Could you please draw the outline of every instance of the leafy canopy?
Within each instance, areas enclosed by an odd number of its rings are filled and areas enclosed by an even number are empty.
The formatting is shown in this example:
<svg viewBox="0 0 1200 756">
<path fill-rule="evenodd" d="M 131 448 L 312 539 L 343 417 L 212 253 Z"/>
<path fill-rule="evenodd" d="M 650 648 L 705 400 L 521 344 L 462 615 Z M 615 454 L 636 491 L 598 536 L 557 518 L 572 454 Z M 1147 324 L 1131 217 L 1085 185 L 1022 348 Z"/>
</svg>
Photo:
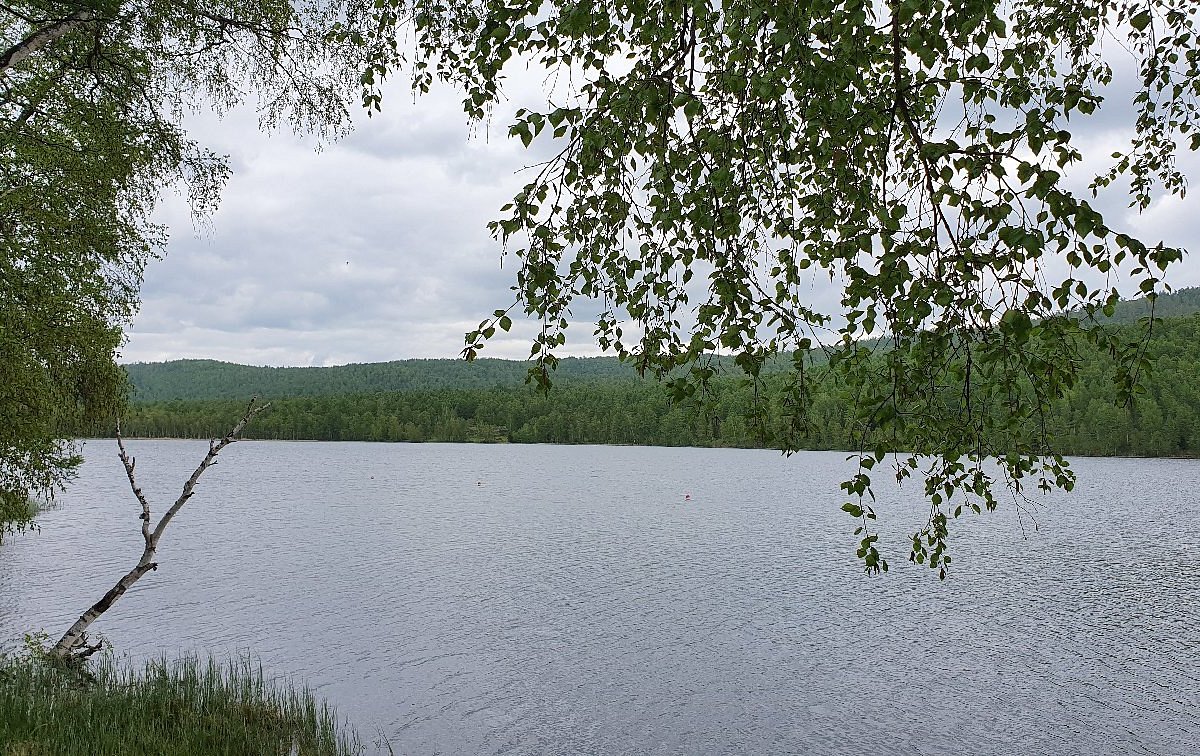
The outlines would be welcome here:
<svg viewBox="0 0 1200 756">
<path fill-rule="evenodd" d="M 120 403 L 124 380 L 114 361 L 122 330 L 136 310 L 143 267 L 162 250 L 166 231 L 149 220 L 163 187 L 185 185 L 195 211 L 201 216 L 214 208 L 228 171 L 227 162 L 189 138 L 181 122 L 190 109 L 209 106 L 221 112 L 252 98 L 266 128 L 284 125 L 330 137 L 348 124 L 347 103 L 356 98 L 369 48 L 330 36 L 334 24 L 362 24 L 368 3 L 357 0 L 214 0 L 71 1 L 27 0 L 0 6 L 0 496 L 0 529 L 28 521 L 29 496 L 49 496 L 79 461 L 71 444 L 56 439 L 67 429 L 108 414 Z"/>
<path fill-rule="evenodd" d="M 542 322 L 532 350 L 538 382 L 547 384 L 574 307 L 595 312 L 598 343 L 645 370 L 669 378 L 675 396 L 703 401 L 718 353 L 730 355 L 753 383 L 770 355 L 785 355 L 793 364 L 783 403 L 788 417 L 771 442 L 791 451 L 804 434 L 816 360 L 829 360 L 825 379 L 842 383 L 857 400 L 849 443 L 859 469 L 843 486 L 867 571 L 888 569 L 877 543 L 872 475 L 889 459 L 896 479 L 923 479 L 929 521 L 912 536 L 910 558 L 946 574 L 950 522 L 964 512 L 994 509 L 1001 480 L 1015 491 L 1072 487 L 1072 472 L 1055 450 L 1042 422 L 1051 402 L 1074 385 L 1083 349 L 1111 354 L 1122 397 L 1132 397 L 1145 364 L 1140 344 L 1088 323 L 1115 305 L 1123 279 L 1149 295 L 1164 289 L 1163 273 L 1183 252 L 1115 230 L 1088 199 L 1110 186 L 1127 187 L 1132 206 L 1144 210 L 1159 193 L 1184 194 L 1186 182 L 1174 163 L 1177 149 L 1200 149 L 1200 5 L 1193 0 L 817 0 L 798 2 L 675 0 L 497 0 L 482 2 L 388 0 L 378 22 L 380 38 L 393 39 L 404 19 L 412 19 L 414 47 L 376 56 L 365 79 L 365 104 L 378 106 L 380 79 L 395 68 L 409 65 L 416 90 L 427 90 L 436 79 L 462 87 L 467 117 L 484 120 L 504 97 L 506 76 L 531 67 L 549 83 L 546 103 L 518 111 L 509 135 L 550 154 L 491 227 L 518 262 L 515 306 Z M 1086 155 L 1071 130 L 1104 109 L 1130 113 L 1131 142 L 1115 155 Z M 510 306 L 467 335 L 468 359 L 510 323 Z M 1104 101 L 1119 65 L 1137 71 L 1132 103 Z M 815 284 L 828 277 L 841 286 L 840 306 L 822 311 L 811 300 Z M 1086 191 L 1071 188 L 1085 158 L 1110 160 Z"/>
</svg>

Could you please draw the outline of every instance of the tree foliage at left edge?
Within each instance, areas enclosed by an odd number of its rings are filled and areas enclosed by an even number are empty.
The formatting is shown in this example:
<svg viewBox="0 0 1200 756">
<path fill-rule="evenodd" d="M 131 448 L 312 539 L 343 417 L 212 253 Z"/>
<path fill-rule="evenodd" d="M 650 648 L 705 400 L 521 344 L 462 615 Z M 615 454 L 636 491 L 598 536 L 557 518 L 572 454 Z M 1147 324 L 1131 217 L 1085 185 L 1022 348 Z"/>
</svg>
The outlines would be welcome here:
<svg viewBox="0 0 1200 756">
<path fill-rule="evenodd" d="M 1042 422 L 1054 401 L 1074 385 L 1086 350 L 1110 355 L 1120 396 L 1132 398 L 1145 367 L 1144 344 L 1093 322 L 1117 305 L 1123 280 L 1149 296 L 1165 289 L 1163 274 L 1183 251 L 1121 232 L 1066 179 L 1089 158 L 1109 161 L 1088 187 L 1092 194 L 1124 186 L 1135 209 L 1187 188 L 1174 160 L 1178 148 L 1200 149 L 1200 5 L 1192 0 L 815 0 L 792 3 L 696 0 L 389 0 L 380 33 L 394 38 L 396 18 L 413 18 L 411 52 L 375 59 L 365 100 L 378 104 L 378 79 L 405 66 L 422 92 L 440 80 L 462 88 L 467 118 L 487 119 L 516 71 L 533 69 L 549 83 L 547 100 L 518 111 L 508 134 L 551 153 L 491 226 L 517 262 L 516 300 L 466 336 L 468 359 L 510 324 L 514 307 L 542 323 L 532 349 L 535 381 L 547 384 L 575 307 L 598 311 L 594 331 L 602 347 L 669 381 L 676 397 L 704 401 L 717 352 L 729 355 L 756 386 L 765 362 L 781 354 L 794 365 L 782 402 L 787 416 L 772 444 L 794 451 L 807 426 L 815 359 L 829 364 L 821 379 L 839 382 L 856 400 L 849 444 L 857 453 L 858 472 L 843 484 L 846 512 L 857 519 L 858 554 L 869 573 L 888 568 L 878 546 L 873 476 L 889 462 L 896 480 L 920 479 L 929 503 L 928 522 L 912 534 L 909 558 L 946 575 L 950 523 L 963 513 L 995 509 L 999 490 L 1071 488 L 1074 478 Z M 1124 115 L 1132 140 L 1114 155 L 1086 155 L 1071 129 L 1102 111 Z M 1136 73 L 1131 103 L 1104 102 L 1116 55 Z M 826 276 L 841 287 L 840 305 L 822 312 L 809 297 Z"/>
<path fill-rule="evenodd" d="M 58 438 L 65 430 L 113 413 L 123 399 L 124 377 L 113 361 L 136 307 L 144 266 L 163 250 L 167 230 L 152 222 L 151 213 L 162 191 L 173 186 L 184 188 L 198 217 L 214 209 L 230 169 L 226 161 L 189 137 L 182 123 L 189 110 L 211 108 L 221 113 L 248 100 L 257 108 L 263 128 L 287 126 L 329 139 L 349 125 L 348 103 L 358 100 L 361 76 L 369 51 L 360 38 L 334 37 L 333 28 L 358 29 L 371 4 L 357 0 L 226 0 L 60 1 L 35 0 L 0 5 L 0 531 L 29 525 L 32 498 L 50 498 L 79 462 L 76 445 Z"/>
</svg>

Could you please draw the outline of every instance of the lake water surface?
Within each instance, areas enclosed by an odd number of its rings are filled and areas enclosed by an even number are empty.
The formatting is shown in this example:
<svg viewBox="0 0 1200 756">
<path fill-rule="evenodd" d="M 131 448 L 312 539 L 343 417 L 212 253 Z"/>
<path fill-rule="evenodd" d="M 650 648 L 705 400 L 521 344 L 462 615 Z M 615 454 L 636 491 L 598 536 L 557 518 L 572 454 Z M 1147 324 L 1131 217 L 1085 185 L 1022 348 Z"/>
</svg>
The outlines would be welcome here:
<svg viewBox="0 0 1200 756">
<path fill-rule="evenodd" d="M 1200 741 L 1200 462 L 1077 459 L 1080 483 L 1074 494 L 1053 496 L 1020 522 L 1014 508 L 961 522 L 953 544 L 954 570 L 947 581 L 907 563 L 904 538 L 927 514 L 915 486 L 884 490 L 878 505 L 892 572 L 868 578 L 854 559 L 853 521 L 841 511 L 837 484 L 851 469 L 842 454 L 699 449 L 243 442 L 228 449 L 162 539 L 159 570 L 148 575 L 93 627 L 128 656 L 250 650 L 270 673 L 295 677 L 335 703 L 368 742 L 383 734 L 397 754 L 1194 754 Z M 56 635 L 134 563 L 140 551 L 138 511 L 111 441 L 89 441 L 79 482 L 41 520 L 42 532 L 8 539 L 0 549 L 0 639 L 41 627 Z M 133 441 L 140 481 L 159 514 L 206 450 L 196 441 Z"/>
</svg>

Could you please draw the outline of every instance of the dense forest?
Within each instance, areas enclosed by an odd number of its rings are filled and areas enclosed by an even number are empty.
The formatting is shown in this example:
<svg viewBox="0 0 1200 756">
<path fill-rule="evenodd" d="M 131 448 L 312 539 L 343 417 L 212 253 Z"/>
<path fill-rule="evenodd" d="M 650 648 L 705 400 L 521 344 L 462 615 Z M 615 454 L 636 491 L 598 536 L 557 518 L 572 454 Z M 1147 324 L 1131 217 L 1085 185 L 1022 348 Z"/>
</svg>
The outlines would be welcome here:
<svg viewBox="0 0 1200 756">
<path fill-rule="evenodd" d="M 1110 317 L 1100 319 L 1116 323 L 1134 323 L 1151 316 L 1164 319 L 1184 317 L 1200 312 L 1200 287 L 1190 287 L 1177 290 L 1171 293 L 1157 296 L 1152 302 L 1144 298 L 1122 301 Z"/>
<path fill-rule="evenodd" d="M 524 385 L 530 363 L 498 359 L 479 359 L 469 362 L 458 359 L 411 359 L 399 361 L 323 367 L 256 367 L 209 360 L 182 360 L 160 363 L 140 363 L 124 366 L 134 388 L 134 402 L 230 398 L 345 395 L 403 391 L 511 387 Z M 588 380 L 612 382 L 637 380 L 635 373 L 612 357 L 562 358 L 555 376 L 567 380 Z"/>
<path fill-rule="evenodd" d="M 256 420 L 246 435 L 252 438 L 332 440 L 638 444 L 758 447 L 770 444 L 777 424 L 791 419 L 777 388 L 783 377 L 768 375 L 758 386 L 733 375 L 715 380 L 702 410 L 689 403 L 672 402 L 661 383 L 638 379 L 631 369 L 611 358 L 564 359 L 553 389 L 548 394 L 523 384 L 527 364 L 500 360 L 419 360 L 328 368 L 256 368 L 209 361 L 188 361 L 127 367 L 137 392 L 122 425 L 133 436 L 208 437 L 220 435 L 239 413 L 249 395 L 256 393 L 273 400 L 272 410 Z M 1060 452 L 1088 455 L 1200 456 L 1200 314 L 1158 321 L 1146 350 L 1154 369 L 1145 381 L 1146 391 L 1132 408 L 1118 405 L 1109 362 L 1095 355 L 1083 364 L 1083 378 L 1055 408 L 1046 427 Z M 830 381 L 818 380 L 806 419 L 805 447 L 815 449 L 847 448 L 853 438 L 849 399 Z M 1200 289 L 1192 289 L 1158 300 L 1155 313 L 1200 310 Z M 1112 318 L 1120 324 L 1145 314 L 1144 303 L 1130 302 Z M 105 435 L 105 428 L 92 428 L 92 435 Z"/>
<path fill-rule="evenodd" d="M 372 394 L 388 392 L 507 388 L 523 386 L 531 363 L 497 359 L 477 359 L 471 362 L 458 359 L 414 359 L 327 367 L 257 367 L 210 360 L 181 360 L 159 363 L 137 363 L 124 366 L 133 387 L 133 400 L 138 403 L 172 400 L 243 399 L 253 395 L 268 398 Z M 630 366 L 621 364 L 615 357 L 569 358 L 561 358 L 553 378 L 563 383 L 592 382 L 637 384 L 638 378 Z M 1200 286 L 1157 297 L 1154 306 L 1155 317 L 1174 318 L 1200 312 Z M 1110 318 L 1113 323 L 1131 323 L 1150 314 L 1150 302 L 1142 299 L 1122 302 Z"/>
</svg>

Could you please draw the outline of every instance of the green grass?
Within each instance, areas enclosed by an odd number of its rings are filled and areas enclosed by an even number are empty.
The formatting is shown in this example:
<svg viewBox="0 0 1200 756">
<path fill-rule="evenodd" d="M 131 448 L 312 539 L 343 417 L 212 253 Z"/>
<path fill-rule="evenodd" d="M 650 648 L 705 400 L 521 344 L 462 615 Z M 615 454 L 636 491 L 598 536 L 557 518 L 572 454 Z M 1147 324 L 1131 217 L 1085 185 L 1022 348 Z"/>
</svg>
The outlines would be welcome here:
<svg viewBox="0 0 1200 756">
<path fill-rule="evenodd" d="M 42 507 L 18 492 L 0 488 L 0 543 L 3 543 L 5 533 L 21 533 L 34 528 L 34 518 Z"/>
<path fill-rule="evenodd" d="M 343 729 L 334 713 L 326 704 L 318 704 L 310 692 L 264 679 L 261 668 L 244 658 L 224 663 L 187 658 L 177 661 L 152 661 L 139 670 L 118 663 L 110 654 L 90 662 L 83 671 L 64 669 L 34 655 L 0 657 L 0 756 L 185 755 L 299 754 L 306 756 L 357 754 L 363 751 L 354 734 Z"/>
</svg>

